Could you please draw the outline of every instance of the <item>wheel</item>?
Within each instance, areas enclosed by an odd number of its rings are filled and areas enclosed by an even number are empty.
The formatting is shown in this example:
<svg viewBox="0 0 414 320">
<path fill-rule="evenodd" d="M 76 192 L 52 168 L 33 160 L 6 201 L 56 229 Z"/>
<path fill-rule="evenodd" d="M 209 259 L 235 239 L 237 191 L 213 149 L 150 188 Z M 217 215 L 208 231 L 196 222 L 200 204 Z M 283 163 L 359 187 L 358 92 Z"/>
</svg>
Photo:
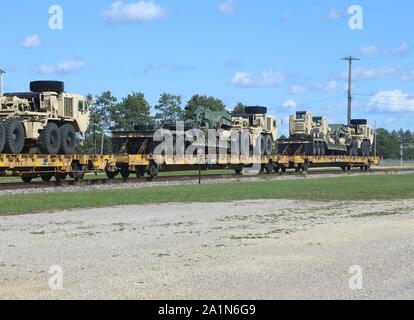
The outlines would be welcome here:
<svg viewBox="0 0 414 320">
<path fill-rule="evenodd" d="M 282 166 L 280 169 L 282 173 L 286 173 L 287 169 L 285 166 Z"/>
<path fill-rule="evenodd" d="M 240 168 L 239 168 L 235 169 L 236 176 L 237 175 L 241 175 L 242 171 L 242 169 Z"/>
<path fill-rule="evenodd" d="M 151 162 L 147 170 L 148 175 L 152 178 L 158 176 L 159 171 L 159 167 L 153 162 Z"/>
<path fill-rule="evenodd" d="M 260 149 L 262 157 L 264 154 L 265 156 L 266 148 L 266 140 L 264 135 L 261 135 L 260 138 Z"/>
<path fill-rule="evenodd" d="M 348 147 L 348 155 L 351 156 L 358 156 L 357 140 L 356 142 L 356 140 L 352 140 L 349 146 Z"/>
<path fill-rule="evenodd" d="M 118 172 L 116 171 L 112 171 L 114 172 L 106 170 L 106 174 L 107 178 L 111 180 L 115 179 L 118 174 Z"/>
<path fill-rule="evenodd" d="M 265 165 L 264 168 L 264 172 L 267 174 L 271 174 L 273 170 L 273 164 L 271 163 L 269 163 Z"/>
<path fill-rule="evenodd" d="M 53 176 L 53 174 L 46 173 L 48 174 L 40 174 L 40 177 L 42 181 L 46 182 L 50 182 Z"/>
<path fill-rule="evenodd" d="M 74 154 L 76 149 L 76 133 L 74 128 L 73 125 L 69 124 L 64 124 L 60 129 L 60 136 L 61 140 L 60 151 L 63 154 L 68 154 L 66 155 Z"/>
<path fill-rule="evenodd" d="M 307 161 L 305 161 L 302 167 L 302 171 L 305 172 L 307 172 L 309 169 L 309 162 Z"/>
<path fill-rule="evenodd" d="M 33 179 L 33 176 L 29 175 L 22 175 L 21 178 L 24 183 L 31 183 Z"/>
<path fill-rule="evenodd" d="M 271 155 L 273 150 L 273 143 L 272 139 L 270 135 L 266 135 L 265 138 L 265 155 Z"/>
<path fill-rule="evenodd" d="M 145 177 L 145 167 L 141 166 L 136 166 L 136 174 L 137 178 L 141 179 Z"/>
<path fill-rule="evenodd" d="M 23 124 L 19 120 L 15 119 L 10 119 L 5 122 L 5 131 L 6 135 L 5 144 L 5 150 L 13 154 L 19 154 L 23 151 L 25 139 L 25 130 Z"/>
<path fill-rule="evenodd" d="M 371 145 L 370 141 L 363 141 L 361 145 L 360 155 L 364 157 L 366 157 L 370 156 L 371 152 Z"/>
<path fill-rule="evenodd" d="M 5 145 L 6 139 L 6 132 L 4 122 L 0 122 L 0 153 L 3 153 Z"/>
<path fill-rule="evenodd" d="M 58 172 L 55 174 L 55 178 L 56 182 L 61 182 L 65 181 L 66 177 L 67 179 L 67 175 L 66 173 L 62 173 Z"/>
<path fill-rule="evenodd" d="M 120 172 L 123 179 L 126 180 L 129 178 L 130 174 L 129 168 L 127 167 L 123 167 L 125 168 L 122 168 Z"/>
<path fill-rule="evenodd" d="M 325 156 L 326 154 L 326 146 L 324 142 L 321 142 L 320 147 L 320 156 Z"/>
<path fill-rule="evenodd" d="M 280 169 L 280 167 L 276 165 L 275 166 L 274 164 L 273 169 L 275 173 L 279 173 Z"/>
<path fill-rule="evenodd" d="M 71 178 L 72 178 L 77 182 L 84 179 L 84 174 L 85 176 L 84 169 L 84 168 L 80 163 L 74 162 L 71 167 L 72 167 L 72 173 L 70 174 Z"/>
<path fill-rule="evenodd" d="M 61 139 L 60 130 L 56 124 L 54 123 L 50 123 L 46 125 L 46 126 L 43 130 L 40 137 L 39 142 L 39 147 L 41 152 L 45 154 L 58 154 L 60 150 L 61 143 Z"/>
<path fill-rule="evenodd" d="M 33 92 L 39 93 L 46 92 L 54 92 L 59 93 L 64 92 L 64 83 L 60 81 L 32 81 L 30 84 L 30 91 Z"/>
</svg>

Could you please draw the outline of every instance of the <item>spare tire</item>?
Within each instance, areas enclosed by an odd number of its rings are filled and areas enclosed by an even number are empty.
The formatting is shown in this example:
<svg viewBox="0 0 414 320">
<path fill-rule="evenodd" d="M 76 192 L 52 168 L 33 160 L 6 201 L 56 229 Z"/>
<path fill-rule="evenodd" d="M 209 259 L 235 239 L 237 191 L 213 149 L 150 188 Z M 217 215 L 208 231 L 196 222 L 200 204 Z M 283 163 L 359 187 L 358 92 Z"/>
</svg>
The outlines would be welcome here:
<svg viewBox="0 0 414 320">
<path fill-rule="evenodd" d="M 245 113 L 248 114 L 267 114 L 267 107 L 255 106 L 253 107 L 246 107 L 245 109 Z"/>
<path fill-rule="evenodd" d="M 58 81 L 32 81 L 30 84 L 30 91 L 39 93 L 44 92 L 54 92 L 59 93 L 64 92 L 64 82 Z"/>
<path fill-rule="evenodd" d="M 367 120 L 365 119 L 352 119 L 350 122 L 350 123 L 352 126 L 356 126 L 367 125 Z"/>
</svg>

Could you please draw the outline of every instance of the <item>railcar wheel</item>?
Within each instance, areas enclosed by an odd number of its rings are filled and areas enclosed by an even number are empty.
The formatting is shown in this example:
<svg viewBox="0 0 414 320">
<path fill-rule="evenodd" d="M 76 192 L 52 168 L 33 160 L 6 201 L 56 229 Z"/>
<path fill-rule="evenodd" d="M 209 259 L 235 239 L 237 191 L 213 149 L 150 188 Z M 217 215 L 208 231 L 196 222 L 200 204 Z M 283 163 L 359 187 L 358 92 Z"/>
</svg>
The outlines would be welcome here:
<svg viewBox="0 0 414 320">
<path fill-rule="evenodd" d="M 118 174 L 118 172 L 116 171 L 108 171 L 107 169 L 106 174 L 107 178 L 111 180 L 115 179 Z"/>
<path fill-rule="evenodd" d="M 4 122 L 0 122 L 0 152 L 1 154 L 4 150 L 6 139 L 6 132 Z"/>
<path fill-rule="evenodd" d="M 28 184 L 32 182 L 33 178 L 33 176 L 31 175 L 22 175 L 21 178 L 23 182 Z"/>
<path fill-rule="evenodd" d="M 241 175 L 243 169 L 242 168 L 239 168 L 235 169 L 236 176 L 237 175 Z"/>
<path fill-rule="evenodd" d="M 121 169 L 120 173 L 123 179 L 126 180 L 129 178 L 130 174 L 129 168 L 127 167 L 125 167 Z"/>
<path fill-rule="evenodd" d="M 70 124 L 64 124 L 60 129 L 60 136 L 61 140 L 60 145 L 60 152 L 63 154 L 68 154 L 66 155 L 74 154 L 76 149 L 76 133 L 74 127 Z"/>
<path fill-rule="evenodd" d="M 54 175 L 47 173 L 49 174 L 40 174 L 40 177 L 43 182 L 50 182 L 53 176 Z"/>
<path fill-rule="evenodd" d="M 6 151 L 15 154 L 19 154 L 23 151 L 25 139 L 25 130 L 23 124 L 19 120 L 15 119 L 10 119 L 5 122 L 5 132 L 6 136 L 5 143 L 5 147 Z"/>
<path fill-rule="evenodd" d="M 55 178 L 56 182 L 60 183 L 64 181 L 65 181 L 65 180 L 67 177 L 67 173 L 64 173 L 58 172 L 55 174 Z"/>
<path fill-rule="evenodd" d="M 84 172 L 84 168 L 80 163 L 76 163 L 76 162 L 72 164 L 72 170 L 71 175 L 70 173 L 71 178 L 75 180 L 75 182 L 79 182 L 79 181 L 84 179 L 85 174 Z"/>
<path fill-rule="evenodd" d="M 141 166 L 136 166 L 136 174 L 137 178 L 141 179 L 145 177 L 145 167 Z"/>
<path fill-rule="evenodd" d="M 39 141 L 39 147 L 41 152 L 45 154 L 58 154 L 60 150 L 61 144 L 61 134 L 60 130 L 56 124 L 54 123 L 48 123 L 41 134 Z"/>
<path fill-rule="evenodd" d="M 159 172 L 159 168 L 157 164 L 156 166 L 156 163 L 152 162 L 149 165 L 149 166 L 147 170 L 148 175 L 152 178 L 157 177 Z"/>
</svg>

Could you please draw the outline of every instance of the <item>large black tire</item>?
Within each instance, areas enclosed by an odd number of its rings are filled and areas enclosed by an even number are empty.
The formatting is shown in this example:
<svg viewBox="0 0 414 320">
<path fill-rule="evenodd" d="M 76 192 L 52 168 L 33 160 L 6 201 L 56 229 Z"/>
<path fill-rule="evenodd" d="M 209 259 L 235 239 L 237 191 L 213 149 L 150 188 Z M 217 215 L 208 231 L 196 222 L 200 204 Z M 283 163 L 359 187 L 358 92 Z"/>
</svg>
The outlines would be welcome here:
<svg viewBox="0 0 414 320">
<path fill-rule="evenodd" d="M 266 139 L 264 135 L 261 135 L 260 138 L 260 149 L 262 157 L 264 154 L 265 156 L 266 150 Z"/>
<path fill-rule="evenodd" d="M 356 142 L 356 140 L 352 140 L 349 146 L 348 147 L 348 155 L 351 156 L 358 156 L 357 140 Z"/>
<path fill-rule="evenodd" d="M 40 151 L 45 154 L 58 154 L 60 150 L 61 144 L 61 133 L 59 127 L 54 123 L 48 123 L 42 132 L 38 143 Z"/>
<path fill-rule="evenodd" d="M 75 153 L 77 145 L 76 142 L 76 133 L 74 127 L 70 124 L 64 124 L 60 129 L 60 136 L 61 140 L 60 151 L 63 154 L 70 155 Z"/>
<path fill-rule="evenodd" d="M 367 125 L 367 123 L 368 123 L 366 119 L 352 119 L 350 123 L 353 126 Z"/>
<path fill-rule="evenodd" d="M 5 126 L 3 122 L 0 122 L 0 153 L 2 153 L 4 151 L 6 139 L 6 133 Z"/>
<path fill-rule="evenodd" d="M 64 82 L 58 81 L 32 81 L 30 84 L 30 91 L 39 93 L 44 92 L 54 92 L 59 93 L 64 92 Z"/>
<path fill-rule="evenodd" d="M 256 106 L 254 107 L 246 107 L 245 109 L 245 113 L 248 114 L 253 114 L 251 115 L 258 114 L 267 114 L 267 109 L 266 107 Z"/>
<path fill-rule="evenodd" d="M 360 155 L 364 157 L 370 156 L 371 154 L 371 145 L 370 141 L 363 141 L 361 145 Z"/>
<path fill-rule="evenodd" d="M 273 143 L 272 139 L 270 135 L 266 135 L 265 138 L 265 155 L 270 155 L 268 156 L 272 155 L 273 149 Z"/>
<path fill-rule="evenodd" d="M 25 130 L 23 124 L 19 120 L 15 119 L 10 119 L 5 122 L 5 131 L 6 135 L 5 144 L 5 151 L 14 154 L 19 154 L 23 151 L 24 147 L 25 139 Z"/>
<path fill-rule="evenodd" d="M 23 182 L 27 184 L 31 183 L 34 177 L 31 175 L 22 175 L 21 178 Z"/>
</svg>

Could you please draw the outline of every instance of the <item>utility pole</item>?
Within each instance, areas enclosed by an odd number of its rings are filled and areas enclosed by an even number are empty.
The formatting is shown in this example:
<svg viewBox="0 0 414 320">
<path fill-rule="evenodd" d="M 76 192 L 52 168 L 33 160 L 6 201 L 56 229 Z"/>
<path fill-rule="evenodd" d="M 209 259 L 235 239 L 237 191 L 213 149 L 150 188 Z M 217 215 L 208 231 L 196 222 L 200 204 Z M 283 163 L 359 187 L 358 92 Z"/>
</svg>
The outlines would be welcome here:
<svg viewBox="0 0 414 320">
<path fill-rule="evenodd" d="M 4 91 L 3 82 L 5 71 L 4 71 L 0 69 L 0 97 L 3 96 Z"/>
<path fill-rule="evenodd" d="M 341 59 L 349 62 L 349 69 L 348 88 L 348 127 L 351 123 L 352 115 L 352 62 L 360 60 L 360 59 L 349 56 Z"/>
</svg>

